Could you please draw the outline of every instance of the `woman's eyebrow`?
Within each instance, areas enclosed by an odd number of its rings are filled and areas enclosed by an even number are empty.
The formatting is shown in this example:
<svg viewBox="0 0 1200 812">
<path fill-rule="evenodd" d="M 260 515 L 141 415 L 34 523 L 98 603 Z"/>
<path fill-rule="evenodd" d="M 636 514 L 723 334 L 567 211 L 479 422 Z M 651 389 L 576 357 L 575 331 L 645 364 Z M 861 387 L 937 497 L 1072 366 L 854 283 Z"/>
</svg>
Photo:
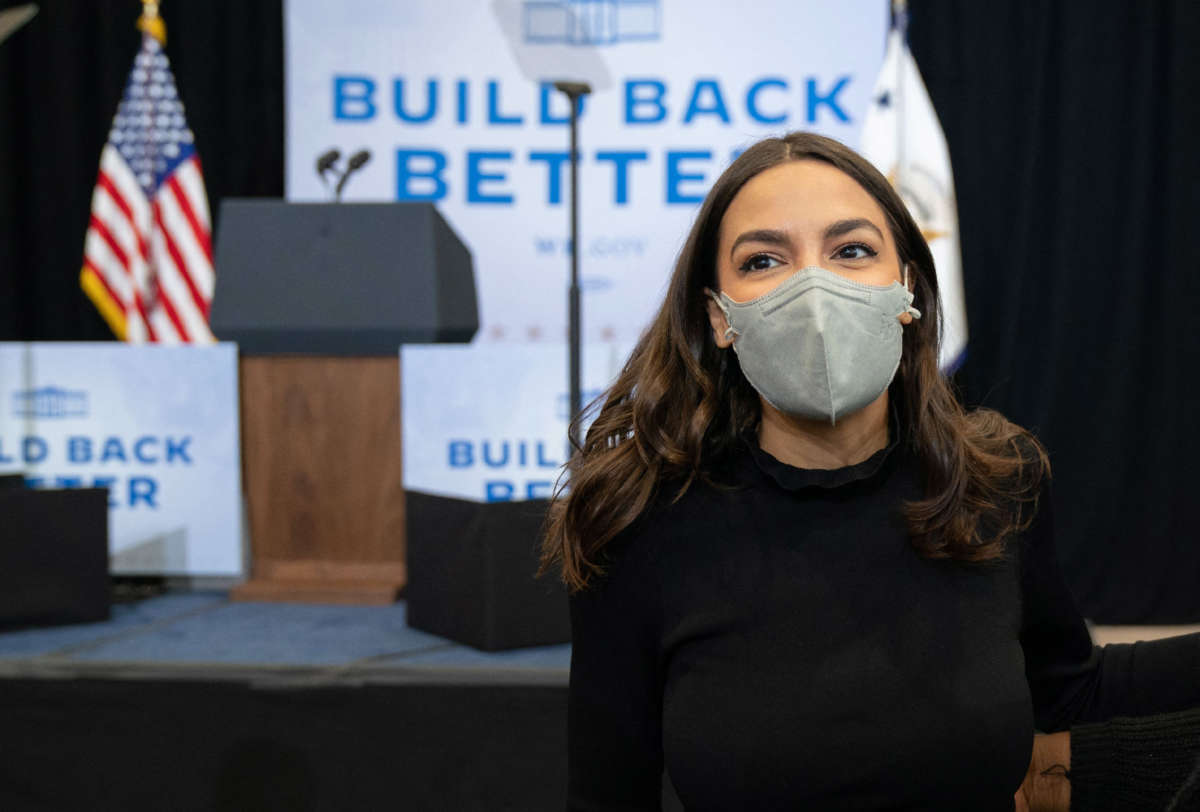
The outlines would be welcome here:
<svg viewBox="0 0 1200 812">
<path fill-rule="evenodd" d="M 874 231 L 882 241 L 884 237 L 880 229 L 871 221 L 864 218 L 854 218 L 837 221 L 826 228 L 824 232 L 824 238 L 829 239 L 838 237 L 860 228 L 867 228 Z"/>
<path fill-rule="evenodd" d="M 738 246 L 746 242 L 757 242 L 785 246 L 789 245 L 789 239 L 784 231 L 770 229 L 758 229 L 742 233 L 734 241 L 730 250 L 731 259 Z M 837 221 L 829 225 L 822 234 L 826 240 L 838 237 L 860 228 L 866 228 L 874 231 L 880 240 L 884 239 L 882 231 L 870 220 L 863 218 L 851 218 Z"/>
<path fill-rule="evenodd" d="M 784 231 L 765 229 L 746 231 L 739 235 L 734 241 L 730 250 L 730 258 L 732 259 L 734 252 L 741 243 L 748 242 L 759 242 L 783 246 L 789 245 L 789 241 Z"/>
</svg>

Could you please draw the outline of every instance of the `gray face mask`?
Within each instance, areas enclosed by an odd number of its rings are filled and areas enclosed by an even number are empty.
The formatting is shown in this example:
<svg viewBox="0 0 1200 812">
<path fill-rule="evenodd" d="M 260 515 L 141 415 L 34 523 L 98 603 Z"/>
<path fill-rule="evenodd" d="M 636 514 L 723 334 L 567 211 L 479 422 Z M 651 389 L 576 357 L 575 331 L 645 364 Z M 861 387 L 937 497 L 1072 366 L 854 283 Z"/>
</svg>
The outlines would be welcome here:
<svg viewBox="0 0 1200 812">
<path fill-rule="evenodd" d="M 836 423 L 837 419 L 870 405 L 888 387 L 899 365 L 902 343 L 902 326 L 896 318 L 905 311 L 920 319 L 920 312 L 911 306 L 914 296 L 904 281 L 885 286 L 866 285 L 846 278 L 821 267 L 809 266 L 798 271 L 773 290 L 748 302 L 737 302 L 724 293 L 709 293 L 724 314 L 729 326 L 725 336 L 732 339 L 744 376 L 769 404 L 786 414 Z"/>
</svg>

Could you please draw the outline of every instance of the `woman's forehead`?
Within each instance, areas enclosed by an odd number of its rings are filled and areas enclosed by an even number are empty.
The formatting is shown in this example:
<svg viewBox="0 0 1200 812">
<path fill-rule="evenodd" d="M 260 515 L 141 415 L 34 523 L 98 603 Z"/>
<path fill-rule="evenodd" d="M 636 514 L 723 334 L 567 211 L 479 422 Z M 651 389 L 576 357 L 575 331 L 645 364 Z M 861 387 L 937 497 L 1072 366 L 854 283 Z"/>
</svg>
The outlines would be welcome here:
<svg viewBox="0 0 1200 812">
<path fill-rule="evenodd" d="M 830 223 L 841 220 L 859 218 L 870 220 L 882 231 L 886 231 L 886 218 L 880 205 L 858 182 L 841 170 L 823 161 L 804 159 L 789 161 L 766 170 L 752 178 L 740 189 L 722 218 L 720 236 L 722 242 L 733 239 L 740 231 L 751 228 L 769 228 L 792 231 L 821 231 Z"/>
</svg>

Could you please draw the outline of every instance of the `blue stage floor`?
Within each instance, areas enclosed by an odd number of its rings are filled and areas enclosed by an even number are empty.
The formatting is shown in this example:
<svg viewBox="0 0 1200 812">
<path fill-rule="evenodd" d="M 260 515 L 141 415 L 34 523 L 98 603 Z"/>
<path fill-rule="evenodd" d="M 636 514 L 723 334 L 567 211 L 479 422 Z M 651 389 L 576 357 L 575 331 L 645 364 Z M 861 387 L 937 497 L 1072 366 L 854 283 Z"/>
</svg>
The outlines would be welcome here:
<svg viewBox="0 0 1200 812">
<path fill-rule="evenodd" d="M 527 648 L 501 652 L 484 652 L 407 627 L 404 601 L 387 607 L 364 607 L 230 602 L 224 592 L 184 592 L 167 594 L 128 604 L 115 604 L 109 622 L 19 630 L 0 634 L 0 673 L 40 670 L 93 672 L 96 667 L 168 667 L 185 673 L 189 667 L 210 671 L 254 669 L 302 669 L 335 672 L 341 678 L 353 677 L 356 672 L 377 676 L 390 670 L 413 676 L 425 671 L 487 674 L 500 671 L 512 678 L 525 672 L 541 681 L 566 682 L 570 657 L 570 644 Z"/>
</svg>

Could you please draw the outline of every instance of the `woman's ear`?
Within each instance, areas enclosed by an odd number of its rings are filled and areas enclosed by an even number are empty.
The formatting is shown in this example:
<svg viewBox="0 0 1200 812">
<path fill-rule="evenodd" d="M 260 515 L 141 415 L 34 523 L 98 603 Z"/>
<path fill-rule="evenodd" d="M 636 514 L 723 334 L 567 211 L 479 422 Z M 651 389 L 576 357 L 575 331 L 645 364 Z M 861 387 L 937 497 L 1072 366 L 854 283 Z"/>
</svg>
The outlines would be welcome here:
<svg viewBox="0 0 1200 812">
<path fill-rule="evenodd" d="M 705 292 L 707 296 L 707 310 L 714 336 L 714 340 L 719 348 L 724 349 L 732 346 L 732 331 L 724 313 L 716 300 L 716 294 L 706 287 Z"/>
</svg>

